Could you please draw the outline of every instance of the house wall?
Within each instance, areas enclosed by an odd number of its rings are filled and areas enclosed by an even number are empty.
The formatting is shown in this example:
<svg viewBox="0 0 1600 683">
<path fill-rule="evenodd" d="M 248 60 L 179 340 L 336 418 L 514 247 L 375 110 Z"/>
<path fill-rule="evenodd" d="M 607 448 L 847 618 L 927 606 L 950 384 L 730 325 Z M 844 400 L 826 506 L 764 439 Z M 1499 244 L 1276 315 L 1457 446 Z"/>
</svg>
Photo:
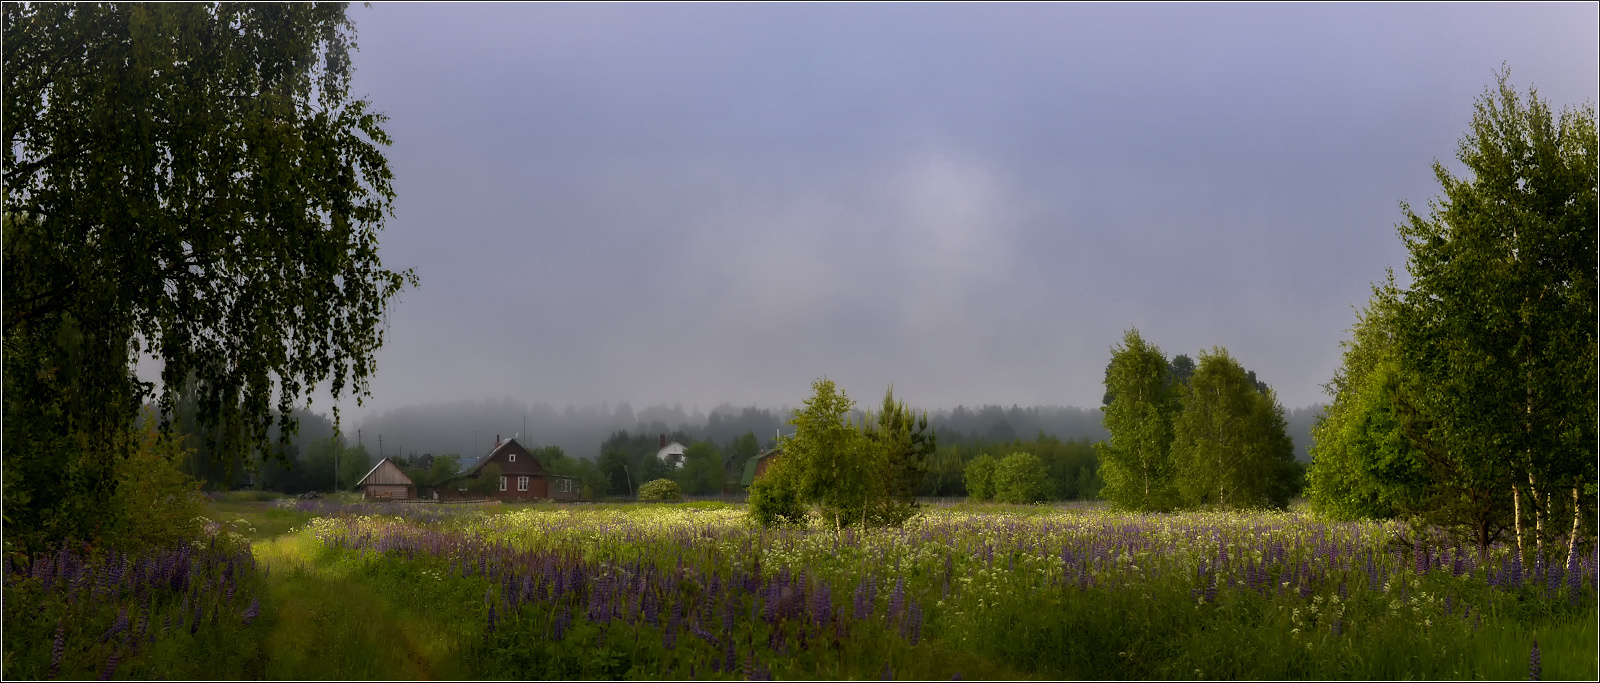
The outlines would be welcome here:
<svg viewBox="0 0 1600 683">
<path fill-rule="evenodd" d="M 376 484 L 364 486 L 365 496 L 369 498 L 408 499 L 415 497 L 414 487 L 403 485 L 385 485 Z"/>
</svg>

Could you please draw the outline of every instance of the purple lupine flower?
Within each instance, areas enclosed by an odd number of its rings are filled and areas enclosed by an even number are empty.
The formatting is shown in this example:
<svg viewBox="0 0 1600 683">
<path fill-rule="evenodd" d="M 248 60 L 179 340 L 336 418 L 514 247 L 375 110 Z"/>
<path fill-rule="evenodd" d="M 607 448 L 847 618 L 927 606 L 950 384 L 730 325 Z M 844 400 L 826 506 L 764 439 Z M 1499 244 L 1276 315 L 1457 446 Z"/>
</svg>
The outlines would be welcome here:
<svg viewBox="0 0 1600 683">
<path fill-rule="evenodd" d="M 869 586 L 870 578 L 863 578 L 859 584 L 854 594 L 854 619 L 859 620 L 864 619 L 870 615 L 873 611 L 871 601 Z"/>
<path fill-rule="evenodd" d="M 823 582 L 812 595 L 812 618 L 819 625 L 828 623 L 831 619 L 831 611 L 832 603 L 830 586 Z"/>
<path fill-rule="evenodd" d="M 1533 640 L 1532 648 L 1530 652 L 1529 671 L 1528 681 L 1540 681 L 1542 672 L 1541 667 L 1541 657 L 1537 642 L 1536 635 Z"/>
<path fill-rule="evenodd" d="M 669 614 L 669 618 L 666 625 L 663 640 L 664 646 L 669 650 L 674 649 L 678 630 L 682 619 L 682 600 L 674 600 Z"/>
<path fill-rule="evenodd" d="M 882 676 L 882 680 L 895 680 L 894 675 L 889 663 L 886 662 L 884 672 Z"/>
<path fill-rule="evenodd" d="M 253 597 L 251 602 L 243 614 L 243 624 L 248 626 L 260 615 L 260 603 L 259 598 Z"/>
<path fill-rule="evenodd" d="M 114 649 L 107 662 L 106 666 L 99 676 L 99 680 L 110 680 L 119 663 L 120 655 L 120 650 Z"/>
<path fill-rule="evenodd" d="M 725 660 L 723 664 L 723 670 L 727 672 L 732 673 L 736 665 L 736 654 L 733 640 L 730 636 L 726 642 L 725 655 L 724 653 Z"/>
<path fill-rule="evenodd" d="M 900 613 L 904 606 L 905 597 L 904 586 L 904 578 L 902 574 L 898 580 L 895 589 L 891 594 L 888 611 L 888 618 L 894 620 L 900 618 Z"/>
<path fill-rule="evenodd" d="M 488 606 L 487 615 L 487 626 L 485 634 L 485 640 L 487 641 L 490 635 L 495 632 L 495 611 L 494 606 L 492 603 Z"/>
<path fill-rule="evenodd" d="M 1521 588 L 1523 580 L 1523 568 L 1521 552 L 1513 553 L 1513 557 L 1510 569 L 1511 574 L 1509 578 L 1512 588 Z"/>
<path fill-rule="evenodd" d="M 126 607 L 122 609 L 112 625 L 102 636 L 100 640 L 101 643 L 107 642 L 108 640 L 124 630 L 129 626 Z"/>
<path fill-rule="evenodd" d="M 52 647 L 51 654 L 51 664 L 47 678 L 53 679 L 59 675 L 60 665 L 64 650 L 65 631 L 64 616 L 58 625 Z"/>
<path fill-rule="evenodd" d="M 909 640 L 913 646 L 919 643 L 923 615 L 919 603 L 913 602 L 910 608 L 910 615 L 907 621 L 909 628 Z"/>
</svg>

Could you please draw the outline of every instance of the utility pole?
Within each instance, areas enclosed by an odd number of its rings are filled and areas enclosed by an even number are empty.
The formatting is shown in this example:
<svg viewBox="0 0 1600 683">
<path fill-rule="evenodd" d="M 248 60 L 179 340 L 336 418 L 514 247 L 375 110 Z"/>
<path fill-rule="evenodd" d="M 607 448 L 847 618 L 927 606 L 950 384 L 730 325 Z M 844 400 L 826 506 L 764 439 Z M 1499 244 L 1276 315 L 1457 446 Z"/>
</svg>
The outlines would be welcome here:
<svg viewBox="0 0 1600 683">
<path fill-rule="evenodd" d="M 631 473 L 626 465 L 623 465 L 629 486 L 630 496 L 636 496 L 633 490 L 633 486 L 631 482 Z"/>
</svg>

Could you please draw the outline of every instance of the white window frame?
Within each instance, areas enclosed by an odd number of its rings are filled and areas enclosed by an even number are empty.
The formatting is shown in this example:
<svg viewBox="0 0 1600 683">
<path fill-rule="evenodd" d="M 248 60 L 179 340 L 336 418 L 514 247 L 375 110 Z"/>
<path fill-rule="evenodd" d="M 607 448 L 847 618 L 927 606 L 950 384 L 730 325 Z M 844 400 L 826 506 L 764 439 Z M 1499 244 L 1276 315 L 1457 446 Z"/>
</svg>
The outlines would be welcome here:
<svg viewBox="0 0 1600 683">
<path fill-rule="evenodd" d="M 508 458 L 508 462 L 515 462 L 516 454 L 514 453 L 509 453 L 507 454 Z"/>
<path fill-rule="evenodd" d="M 499 490 L 503 492 L 507 490 L 507 486 L 508 478 L 504 475 L 499 476 Z"/>
<path fill-rule="evenodd" d="M 517 482 L 517 491 L 525 492 L 529 490 L 529 476 L 519 476 Z"/>
</svg>

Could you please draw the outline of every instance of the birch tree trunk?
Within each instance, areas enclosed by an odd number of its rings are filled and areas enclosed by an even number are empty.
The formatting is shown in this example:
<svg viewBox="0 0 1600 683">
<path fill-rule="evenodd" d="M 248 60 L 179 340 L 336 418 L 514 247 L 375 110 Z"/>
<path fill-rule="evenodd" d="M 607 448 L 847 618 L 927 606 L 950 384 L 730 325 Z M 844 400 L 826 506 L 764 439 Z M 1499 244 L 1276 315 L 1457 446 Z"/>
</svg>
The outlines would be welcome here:
<svg viewBox="0 0 1600 683">
<path fill-rule="evenodd" d="M 1519 555 L 1523 554 L 1524 549 L 1522 519 L 1520 501 L 1520 487 L 1513 484 L 1514 514 L 1514 524 L 1516 540 Z"/>
<path fill-rule="evenodd" d="M 1579 492 L 1579 487 L 1575 485 L 1572 489 L 1574 511 L 1572 528 L 1569 536 L 1568 543 L 1567 563 L 1569 567 L 1573 565 L 1576 541 L 1578 535 L 1581 516 L 1581 510 Z"/>
</svg>

